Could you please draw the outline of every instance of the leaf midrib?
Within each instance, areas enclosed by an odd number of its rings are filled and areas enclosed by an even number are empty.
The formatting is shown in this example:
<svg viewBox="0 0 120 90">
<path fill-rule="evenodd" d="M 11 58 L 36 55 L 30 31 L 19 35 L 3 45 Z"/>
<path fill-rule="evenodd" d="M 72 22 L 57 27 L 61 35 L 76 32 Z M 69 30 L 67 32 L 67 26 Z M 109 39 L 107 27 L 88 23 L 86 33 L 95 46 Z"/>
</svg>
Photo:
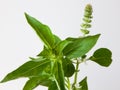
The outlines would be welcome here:
<svg viewBox="0 0 120 90">
<path fill-rule="evenodd" d="M 44 62 L 41 64 L 39 64 L 31 69 L 26 71 L 26 72 L 21 74 L 21 75 L 27 73 L 32 70 L 42 65 L 43 64 L 50 62 L 49 60 L 45 62 Z M 44 61 L 44 60 L 43 59 L 43 61 Z"/>
</svg>

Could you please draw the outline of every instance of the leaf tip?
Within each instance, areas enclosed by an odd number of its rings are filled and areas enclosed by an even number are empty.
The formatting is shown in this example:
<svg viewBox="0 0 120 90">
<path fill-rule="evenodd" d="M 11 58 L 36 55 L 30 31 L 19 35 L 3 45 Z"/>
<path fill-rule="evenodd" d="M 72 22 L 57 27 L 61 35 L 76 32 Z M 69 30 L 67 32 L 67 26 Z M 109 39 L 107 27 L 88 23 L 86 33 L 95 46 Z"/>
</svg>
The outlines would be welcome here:
<svg viewBox="0 0 120 90">
<path fill-rule="evenodd" d="M 5 78 L 1 80 L 0 83 L 3 83 L 7 81 L 7 79 Z"/>
<path fill-rule="evenodd" d="M 97 34 L 97 35 L 99 38 L 101 34 Z"/>
<path fill-rule="evenodd" d="M 24 14 L 27 20 L 28 15 L 29 16 L 25 11 Z"/>
<path fill-rule="evenodd" d="M 26 17 L 28 15 L 25 11 L 24 14 Z"/>
</svg>

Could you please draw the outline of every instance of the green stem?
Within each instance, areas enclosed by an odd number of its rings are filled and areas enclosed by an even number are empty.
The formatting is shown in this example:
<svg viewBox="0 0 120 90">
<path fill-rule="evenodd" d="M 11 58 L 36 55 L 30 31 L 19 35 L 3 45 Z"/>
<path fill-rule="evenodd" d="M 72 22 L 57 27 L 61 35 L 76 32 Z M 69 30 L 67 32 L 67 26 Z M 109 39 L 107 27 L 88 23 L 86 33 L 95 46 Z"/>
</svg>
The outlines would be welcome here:
<svg viewBox="0 0 120 90">
<path fill-rule="evenodd" d="M 77 60 L 76 66 L 76 70 L 75 74 L 74 79 L 73 87 L 76 85 L 78 76 L 78 73 L 79 69 L 78 71 L 79 65 L 79 61 Z"/>
<path fill-rule="evenodd" d="M 71 86 L 69 78 L 67 78 L 67 83 L 68 85 L 67 86 L 68 90 L 71 90 Z"/>
<path fill-rule="evenodd" d="M 61 90 L 59 85 L 54 75 L 54 79 L 57 86 L 58 90 Z"/>
<path fill-rule="evenodd" d="M 66 90 L 65 87 L 65 80 L 64 82 L 65 79 L 63 70 L 62 63 L 60 60 L 58 63 L 57 61 L 58 69 L 58 73 L 59 83 L 61 90 Z"/>
</svg>

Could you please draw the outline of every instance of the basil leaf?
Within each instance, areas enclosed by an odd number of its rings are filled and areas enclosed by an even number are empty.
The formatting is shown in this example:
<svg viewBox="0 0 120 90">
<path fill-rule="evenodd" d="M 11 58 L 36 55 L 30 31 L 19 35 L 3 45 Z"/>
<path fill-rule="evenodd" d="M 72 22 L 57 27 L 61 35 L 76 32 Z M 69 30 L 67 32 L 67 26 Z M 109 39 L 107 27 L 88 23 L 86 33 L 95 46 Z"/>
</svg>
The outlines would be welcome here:
<svg viewBox="0 0 120 90">
<path fill-rule="evenodd" d="M 32 90 L 38 86 L 39 85 L 47 86 L 48 87 L 50 85 L 51 81 L 49 78 L 50 78 L 50 75 L 46 74 L 42 74 L 42 75 L 38 77 L 34 77 L 30 78 L 31 79 L 27 81 L 23 89 L 24 90 Z"/>
<path fill-rule="evenodd" d="M 112 58 L 110 57 L 112 57 L 112 53 L 109 49 L 105 48 L 99 48 L 101 49 L 97 49 L 93 54 L 94 55 L 90 57 L 90 61 L 91 60 L 102 66 L 108 67 L 111 63 L 112 62 Z"/>
<path fill-rule="evenodd" d="M 61 54 L 63 51 L 63 50 L 71 41 L 64 40 L 60 42 L 55 48 L 57 55 Z"/>
<path fill-rule="evenodd" d="M 79 83 L 80 90 L 88 90 L 87 79 L 87 77 L 86 77 L 80 82 Z"/>
<path fill-rule="evenodd" d="M 50 90 L 59 90 L 55 82 L 56 81 L 52 81 L 50 84 L 49 88 L 47 89 Z"/>
<path fill-rule="evenodd" d="M 51 56 L 51 52 L 52 54 L 51 49 L 47 49 L 44 45 L 43 51 L 38 54 L 37 56 L 42 56 L 46 58 L 50 58 Z M 59 46 L 58 45 L 61 41 L 61 40 L 58 36 L 54 35 L 55 43 L 55 47 Z"/>
<path fill-rule="evenodd" d="M 61 41 L 61 39 L 56 35 L 54 35 L 55 42 L 55 46 L 57 46 Z"/>
<path fill-rule="evenodd" d="M 74 58 L 80 57 L 84 55 L 90 50 L 92 49 L 92 48 L 96 43 L 100 35 L 101 34 L 96 34 L 98 35 L 84 37 L 78 38 L 72 38 L 66 39 L 73 42 L 71 43 L 68 45 L 67 45 L 63 51 L 63 52 L 66 57 L 71 59 Z"/>
<path fill-rule="evenodd" d="M 75 68 L 72 62 L 68 59 L 64 59 L 63 62 L 63 68 L 65 77 L 70 77 L 74 74 L 75 70 Z"/>
<path fill-rule="evenodd" d="M 6 82 L 12 80 L 23 77 L 33 77 L 41 75 L 43 72 L 43 71 L 46 72 L 44 71 L 49 72 L 50 67 L 49 69 L 50 60 L 41 58 L 37 58 L 37 59 L 29 61 L 24 64 L 15 70 L 8 74 L 6 76 L 1 82 L 2 84 L 2 82 Z"/>
<path fill-rule="evenodd" d="M 26 18 L 28 22 L 31 26 L 36 32 L 37 34 L 44 43 L 46 47 L 50 48 L 54 47 L 54 37 L 49 27 L 48 26 L 43 24 L 33 17 L 32 17 L 26 13 L 25 14 Z"/>
<path fill-rule="evenodd" d="M 49 58 L 51 56 L 51 52 L 44 46 L 43 50 L 36 56 L 41 56 L 47 58 Z"/>
</svg>

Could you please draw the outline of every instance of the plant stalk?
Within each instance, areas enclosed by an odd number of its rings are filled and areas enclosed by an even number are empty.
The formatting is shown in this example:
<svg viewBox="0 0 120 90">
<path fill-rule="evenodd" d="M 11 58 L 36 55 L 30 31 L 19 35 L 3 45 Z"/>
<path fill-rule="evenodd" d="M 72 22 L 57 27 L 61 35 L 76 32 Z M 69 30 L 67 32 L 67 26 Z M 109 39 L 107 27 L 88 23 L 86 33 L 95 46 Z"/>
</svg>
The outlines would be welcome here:
<svg viewBox="0 0 120 90">
<path fill-rule="evenodd" d="M 67 86 L 68 90 L 71 90 L 71 86 L 69 78 L 67 76 Z"/>
<path fill-rule="evenodd" d="M 76 67 L 75 72 L 76 70 L 74 78 L 74 82 L 72 86 L 73 86 L 74 88 L 77 83 L 78 73 L 79 69 L 78 71 L 79 67 L 79 63 L 80 64 L 78 60 L 77 59 Z"/>
<path fill-rule="evenodd" d="M 56 71 L 57 75 L 57 81 L 59 85 L 60 89 L 61 90 L 66 90 L 65 87 L 65 79 L 62 65 L 61 59 L 58 60 L 60 61 L 56 61 L 57 67 L 53 67 L 56 68 L 57 68 L 57 73 Z"/>
<path fill-rule="evenodd" d="M 61 90 L 59 85 L 54 75 L 54 79 L 57 86 L 58 90 Z"/>
</svg>

